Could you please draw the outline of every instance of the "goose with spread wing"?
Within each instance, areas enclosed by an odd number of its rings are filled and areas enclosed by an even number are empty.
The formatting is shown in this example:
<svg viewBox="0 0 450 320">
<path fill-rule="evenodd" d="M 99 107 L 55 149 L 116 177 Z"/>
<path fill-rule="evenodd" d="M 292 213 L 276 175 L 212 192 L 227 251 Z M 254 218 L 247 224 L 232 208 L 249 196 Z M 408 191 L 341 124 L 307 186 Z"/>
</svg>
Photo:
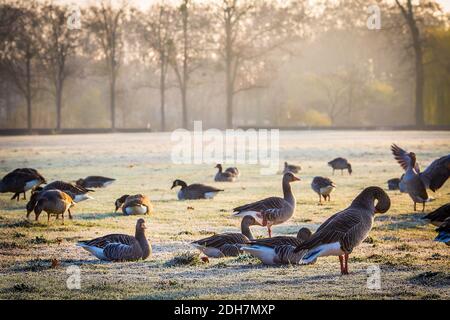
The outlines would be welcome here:
<svg viewBox="0 0 450 320">
<path fill-rule="evenodd" d="M 307 254 L 303 257 L 302 263 L 308 264 L 314 262 L 318 257 L 331 255 L 339 257 L 341 268 L 341 274 L 348 274 L 348 258 L 354 248 L 361 244 L 368 235 L 372 227 L 375 213 L 384 213 L 388 211 L 391 203 L 388 195 L 381 188 L 372 186 L 364 189 L 353 201 L 348 208 L 335 214 L 326 220 L 309 239 L 297 247 L 293 252 L 297 253 L 304 250 L 308 250 Z M 376 205 L 373 203 L 377 201 Z"/>
<path fill-rule="evenodd" d="M 252 216 L 255 220 L 256 224 L 267 227 L 270 238 L 272 234 L 271 229 L 272 225 L 277 225 L 285 222 L 291 218 L 295 211 L 296 205 L 296 200 L 294 195 L 292 192 L 290 184 L 291 182 L 300 181 L 300 178 L 296 177 L 293 173 L 289 172 L 283 175 L 282 184 L 283 194 L 283 198 L 277 197 L 271 197 L 255 202 L 234 208 L 234 216 L 239 217 Z"/>
<path fill-rule="evenodd" d="M 140 259 L 144 260 L 150 256 L 151 252 L 151 247 L 146 237 L 145 232 L 146 227 L 144 219 L 139 219 L 136 224 L 135 236 L 133 236 L 122 234 L 112 234 L 90 240 L 91 241 L 80 241 L 77 245 L 88 251 L 100 260 L 111 261 L 135 261 Z"/>
<path fill-rule="evenodd" d="M 297 232 L 297 237 L 287 236 L 276 236 L 278 237 L 251 240 L 249 244 L 245 244 L 240 247 L 241 250 L 258 258 L 264 264 L 268 265 L 291 264 L 299 264 L 305 254 L 306 254 L 307 250 L 296 253 L 294 253 L 295 248 L 311 237 L 311 231 L 307 228 L 302 228 Z"/>
<path fill-rule="evenodd" d="M 400 190 L 402 190 L 409 194 L 414 203 L 414 210 L 416 210 L 416 203 L 422 203 L 422 213 L 425 209 L 425 203 L 431 201 L 426 190 L 429 189 L 435 192 L 446 182 L 450 175 L 450 154 L 434 160 L 422 173 L 416 159 L 416 154 L 412 152 L 409 153 L 395 144 L 390 147 L 394 157 L 405 171 L 405 173 L 399 184 Z"/>
</svg>

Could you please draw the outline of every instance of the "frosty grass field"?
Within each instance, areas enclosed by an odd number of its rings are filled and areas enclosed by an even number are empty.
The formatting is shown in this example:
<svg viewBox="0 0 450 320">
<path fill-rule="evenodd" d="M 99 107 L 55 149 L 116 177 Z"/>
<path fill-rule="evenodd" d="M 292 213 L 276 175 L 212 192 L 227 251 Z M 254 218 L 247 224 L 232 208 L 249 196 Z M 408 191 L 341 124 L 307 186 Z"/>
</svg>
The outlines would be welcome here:
<svg viewBox="0 0 450 320">
<path fill-rule="evenodd" d="M 188 242 L 217 233 L 239 230 L 240 220 L 230 216 L 233 207 L 268 196 L 281 195 L 281 175 L 261 176 L 258 165 L 238 165 L 242 175 L 237 183 L 214 183 L 213 178 L 216 171 L 213 164 L 191 165 L 175 165 L 170 162 L 171 143 L 169 133 L 144 133 L 136 134 L 72 135 L 0 137 L 0 176 L 17 167 L 35 167 L 50 181 L 58 179 L 70 181 L 89 175 L 103 175 L 117 178 L 116 182 L 106 189 L 97 189 L 92 200 L 79 203 L 73 210 L 73 221 L 66 219 L 65 226 L 53 218 L 47 227 L 46 215 L 41 215 L 40 222 L 26 221 L 25 201 L 10 201 L 11 194 L 0 194 L 0 299 L 297 299 L 450 299 L 450 248 L 444 244 L 432 241 L 436 234 L 433 227 L 420 220 L 422 213 L 413 211 L 413 205 L 408 195 L 393 191 L 388 192 L 393 204 L 387 214 L 377 216 L 370 237 L 350 255 L 350 276 L 341 276 L 337 257 L 321 258 L 315 265 L 301 266 L 267 267 L 247 255 L 235 258 L 211 259 L 209 264 L 185 252 L 195 252 Z M 391 155 L 389 148 L 391 142 L 416 153 L 422 169 L 434 159 L 450 152 L 450 132 L 386 131 L 289 131 L 280 133 L 280 167 L 284 160 L 302 165 L 301 182 L 292 185 L 297 199 L 297 208 L 293 218 L 284 224 L 273 228 L 274 235 L 294 235 L 300 227 L 305 226 L 315 230 L 326 218 L 347 206 L 364 187 L 376 185 L 387 189 L 386 180 L 401 175 L 402 171 Z M 134 233 L 136 218 L 114 213 L 114 200 L 122 195 L 140 193 L 150 196 L 155 208 L 154 214 L 147 218 L 147 236 L 153 245 L 153 254 L 145 261 L 122 263 L 104 263 L 74 245 L 78 240 L 96 237 L 110 233 Z M 226 190 L 213 200 L 177 201 L 175 190 L 170 190 L 171 183 L 175 178 L 218 186 Z M 315 175 L 330 176 L 337 185 L 330 202 L 318 207 L 318 198 L 309 185 Z M 353 175 L 336 173 L 333 177 L 327 162 L 337 156 L 347 157 L 353 166 Z M 450 201 L 450 181 L 434 195 L 436 200 L 428 204 L 426 213 Z M 67 268 L 74 265 L 80 268 L 81 290 L 67 289 Z M 381 289 L 371 289 L 367 287 L 368 271 L 373 265 L 380 268 Z M 267 236 L 266 228 L 252 227 L 255 236 Z"/>
</svg>

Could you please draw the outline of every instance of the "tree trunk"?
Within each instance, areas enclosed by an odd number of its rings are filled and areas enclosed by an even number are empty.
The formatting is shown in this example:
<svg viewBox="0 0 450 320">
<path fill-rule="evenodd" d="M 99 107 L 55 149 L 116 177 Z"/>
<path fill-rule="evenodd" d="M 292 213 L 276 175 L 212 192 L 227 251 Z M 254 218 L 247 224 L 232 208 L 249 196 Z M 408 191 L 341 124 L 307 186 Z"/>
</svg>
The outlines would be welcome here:
<svg viewBox="0 0 450 320">
<path fill-rule="evenodd" d="M 27 112 L 27 128 L 31 133 L 32 127 L 32 117 L 31 96 L 31 58 L 27 56 L 26 65 L 26 92 Z"/>
<path fill-rule="evenodd" d="M 61 127 L 61 118 L 62 100 L 62 88 L 61 84 L 59 84 L 56 91 L 56 130 L 59 131 L 60 131 Z"/>
<path fill-rule="evenodd" d="M 424 81 L 423 58 L 422 49 L 419 42 L 418 46 L 415 45 L 415 71 L 416 75 L 415 98 L 415 121 L 417 127 L 423 127 L 425 123 L 424 122 L 424 110 L 423 101 Z"/>
<path fill-rule="evenodd" d="M 227 128 L 233 128 L 233 97 L 234 93 L 233 82 L 232 77 L 233 79 L 232 71 L 233 73 L 232 64 L 233 57 L 232 50 L 232 43 L 231 24 L 231 20 L 227 17 L 225 21 L 225 29 L 226 27 L 225 33 L 226 39 L 225 56 L 226 62 L 225 60 L 226 84 L 226 124 Z"/>
<path fill-rule="evenodd" d="M 188 34 L 188 2 L 187 0 L 184 2 L 183 19 L 183 42 L 184 40 L 183 47 L 183 79 L 181 85 L 182 114 L 182 122 L 183 128 L 188 129 L 187 118 L 187 93 L 188 71 Z"/>
<path fill-rule="evenodd" d="M 165 58 L 161 59 L 160 76 L 160 102 L 161 122 L 161 131 L 165 131 L 166 129 L 165 108 L 165 92 L 166 88 L 165 85 L 165 72 L 166 74 L 165 67 Z"/>
<path fill-rule="evenodd" d="M 116 107 L 115 102 L 116 104 L 115 97 L 115 91 L 116 79 L 114 74 L 111 75 L 110 88 L 110 110 L 111 124 L 111 128 L 113 132 L 116 128 Z"/>
</svg>

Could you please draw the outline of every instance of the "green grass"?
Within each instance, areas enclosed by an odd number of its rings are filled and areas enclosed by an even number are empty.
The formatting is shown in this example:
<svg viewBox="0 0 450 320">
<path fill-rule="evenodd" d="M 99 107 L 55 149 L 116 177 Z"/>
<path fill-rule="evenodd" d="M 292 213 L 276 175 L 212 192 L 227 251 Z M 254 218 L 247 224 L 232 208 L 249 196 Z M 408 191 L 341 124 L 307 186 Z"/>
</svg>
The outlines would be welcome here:
<svg viewBox="0 0 450 320">
<path fill-rule="evenodd" d="M 410 197 L 397 191 L 389 192 L 393 205 L 387 214 L 377 216 L 370 237 L 352 253 L 349 265 L 351 276 L 340 276 L 338 257 L 321 258 L 315 265 L 270 267 L 247 255 L 222 259 L 210 259 L 210 263 L 204 263 L 188 242 L 217 233 L 239 230 L 240 220 L 230 216 L 232 207 L 269 196 L 281 195 L 280 176 L 261 176 L 257 165 L 237 165 L 242 172 L 241 179 L 235 183 L 217 183 L 213 182 L 214 164 L 194 165 L 175 165 L 170 162 L 171 143 L 169 134 L 112 134 L 108 135 L 86 135 L 11 137 L 0 137 L 0 176 L 17 167 L 35 167 L 49 180 L 72 180 L 89 175 L 104 175 L 116 178 L 117 182 L 105 189 L 96 190 L 93 200 L 80 203 L 73 209 L 74 220 L 65 219 L 65 225 L 53 218 L 48 226 L 44 215 L 39 222 L 26 220 L 25 201 L 10 201 L 11 194 L 0 194 L 0 299 L 307 299 L 450 299 L 450 250 L 443 244 L 432 241 L 435 236 L 434 227 L 420 220 L 422 214 L 413 212 Z M 303 226 L 315 229 L 329 216 L 345 208 L 364 187 L 376 185 L 386 188 L 386 181 L 402 173 L 388 149 L 391 142 L 416 152 L 422 167 L 450 150 L 450 132 L 389 132 L 327 131 L 323 132 L 281 132 L 280 159 L 302 164 L 301 181 L 292 185 L 297 201 L 297 209 L 292 219 L 285 224 L 273 227 L 274 235 L 294 234 Z M 145 261 L 112 263 L 101 262 L 75 245 L 77 241 L 119 232 L 133 235 L 136 218 L 114 213 L 114 200 L 122 194 L 144 193 L 149 196 L 155 207 L 154 215 L 146 217 L 148 237 L 152 244 L 154 254 Z M 337 185 L 330 202 L 322 206 L 317 205 L 317 195 L 309 188 L 314 175 L 331 176 L 331 171 L 326 162 L 337 156 L 347 157 L 351 162 L 355 173 L 351 176 L 337 174 L 332 178 Z M 170 190 L 171 183 L 175 178 L 214 185 L 226 190 L 213 200 L 177 201 L 175 190 Z M 68 267 L 73 265 L 81 267 L 81 290 L 69 290 L 66 285 Z M 367 267 L 377 264 L 381 269 L 381 290 L 367 289 Z M 427 212 L 450 201 L 450 182 L 432 196 L 437 199 L 427 205 Z M 266 228 L 253 227 L 255 236 L 266 236 Z"/>
</svg>

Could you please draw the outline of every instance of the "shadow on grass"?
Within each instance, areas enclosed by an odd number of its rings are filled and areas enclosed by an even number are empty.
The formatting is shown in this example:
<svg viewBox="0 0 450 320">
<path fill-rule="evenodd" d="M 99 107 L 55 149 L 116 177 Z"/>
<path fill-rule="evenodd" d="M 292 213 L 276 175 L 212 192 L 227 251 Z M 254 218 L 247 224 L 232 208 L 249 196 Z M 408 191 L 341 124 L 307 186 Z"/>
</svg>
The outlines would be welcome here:
<svg viewBox="0 0 450 320">
<path fill-rule="evenodd" d="M 392 230 L 415 229 L 419 229 L 426 225 L 427 221 L 420 219 L 426 214 L 413 212 L 414 213 L 406 213 L 393 216 L 385 215 L 380 215 L 375 217 L 375 222 L 383 222 L 387 223 L 383 225 L 379 225 L 375 227 L 378 230 Z"/>
</svg>

